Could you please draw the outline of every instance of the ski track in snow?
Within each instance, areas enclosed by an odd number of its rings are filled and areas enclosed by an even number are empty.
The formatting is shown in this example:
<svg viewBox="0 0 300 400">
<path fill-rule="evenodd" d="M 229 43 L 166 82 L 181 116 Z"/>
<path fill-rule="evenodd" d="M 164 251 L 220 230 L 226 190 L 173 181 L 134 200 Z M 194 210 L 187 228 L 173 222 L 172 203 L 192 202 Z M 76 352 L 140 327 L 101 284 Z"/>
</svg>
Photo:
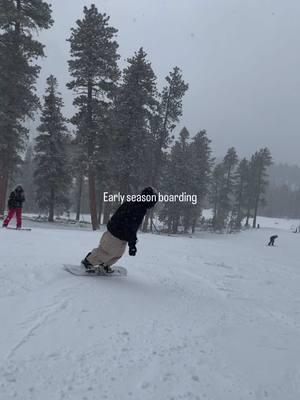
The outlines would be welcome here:
<svg viewBox="0 0 300 400">
<path fill-rule="evenodd" d="M 174 237 L 140 234 L 137 257 L 125 256 L 120 264 L 128 269 L 128 277 L 92 278 L 74 277 L 62 269 L 63 263 L 77 263 L 87 251 L 99 242 L 99 232 L 46 228 L 34 223 L 32 232 L 23 232 L 0 230 L 0 245 L 2 252 L 0 267 L 0 400 L 18 399 L 23 400 L 128 400 L 298 400 L 300 396 L 300 272 L 299 235 L 291 233 L 283 223 L 281 229 L 270 227 L 231 235 L 200 234 L 193 237 Z M 275 230 L 279 237 L 276 247 L 270 248 L 265 245 L 268 238 Z"/>
</svg>

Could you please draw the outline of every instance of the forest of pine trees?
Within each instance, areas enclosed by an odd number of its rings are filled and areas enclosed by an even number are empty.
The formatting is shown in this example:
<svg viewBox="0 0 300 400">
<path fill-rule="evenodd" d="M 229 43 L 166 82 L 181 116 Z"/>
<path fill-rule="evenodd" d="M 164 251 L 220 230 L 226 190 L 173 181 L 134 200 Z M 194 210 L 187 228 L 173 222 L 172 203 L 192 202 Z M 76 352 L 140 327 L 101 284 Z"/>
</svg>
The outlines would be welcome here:
<svg viewBox="0 0 300 400">
<path fill-rule="evenodd" d="M 198 203 L 162 203 L 146 216 L 143 227 L 144 231 L 153 230 L 159 220 L 168 233 L 194 232 L 197 227 L 221 232 L 238 230 L 245 224 L 255 227 L 258 210 L 265 202 L 268 183 L 268 169 L 272 162 L 271 154 L 267 148 L 260 149 L 248 159 L 240 159 L 234 147 L 229 148 L 223 159 L 217 162 L 212 155 L 211 142 L 206 131 L 202 129 L 192 134 L 184 126 L 178 135 L 174 135 L 183 114 L 183 99 L 189 88 L 179 67 L 171 67 L 160 90 L 160 86 L 146 51 L 141 47 L 127 59 L 127 64 L 122 71 L 119 66 L 118 30 L 111 25 L 109 16 L 100 12 L 95 5 L 84 7 L 82 18 L 75 22 L 68 38 L 70 52 L 68 65 L 71 78 L 67 86 L 74 95 L 74 115 L 68 122 L 64 116 L 63 101 L 60 94 L 57 80 L 52 74 L 47 80 L 44 98 L 39 100 L 34 89 L 41 68 L 35 62 L 44 55 L 44 45 L 34 38 L 33 32 L 52 28 L 51 5 L 43 0 L 0 0 L 0 215 L 4 214 L 8 191 L 18 179 L 23 183 L 27 196 L 26 210 L 47 214 L 49 221 L 53 221 L 55 216 L 67 210 L 75 213 L 78 221 L 82 212 L 90 212 L 93 230 L 106 223 L 117 204 L 103 203 L 103 192 L 137 193 L 144 187 L 150 185 L 165 194 L 185 193 L 198 195 Z M 35 140 L 31 141 L 23 124 L 27 118 L 36 119 L 39 110 L 39 121 Z M 211 208 L 212 215 L 210 220 L 201 218 L 203 208 Z"/>
</svg>

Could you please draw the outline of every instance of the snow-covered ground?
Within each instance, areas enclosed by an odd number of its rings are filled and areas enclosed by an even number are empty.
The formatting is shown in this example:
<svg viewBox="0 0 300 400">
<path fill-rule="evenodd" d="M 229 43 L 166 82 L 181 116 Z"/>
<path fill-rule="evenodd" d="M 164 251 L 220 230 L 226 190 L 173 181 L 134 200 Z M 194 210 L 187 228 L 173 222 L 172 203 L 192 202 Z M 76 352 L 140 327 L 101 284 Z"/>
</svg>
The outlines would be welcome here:
<svg viewBox="0 0 300 400">
<path fill-rule="evenodd" d="M 129 269 L 127 278 L 75 277 L 62 270 L 62 263 L 77 263 L 98 241 L 100 233 L 77 229 L 49 229 L 49 225 L 29 222 L 34 227 L 31 232 L 0 229 L 0 400 L 91 400 L 96 399 L 131 400 L 244 400 L 248 399 L 295 400 L 300 399 L 300 234 L 291 233 L 289 223 L 274 224 L 274 228 L 264 228 L 261 220 L 261 228 L 232 235 L 200 234 L 192 238 L 140 234 L 137 257 L 125 256 L 120 264 Z M 266 247 L 267 238 L 274 233 L 279 235 L 277 247 Z"/>
<path fill-rule="evenodd" d="M 260 226 L 260 227 L 269 228 L 274 228 L 288 230 L 295 231 L 296 228 L 299 228 L 300 224 L 300 221 L 297 219 L 288 219 L 278 218 L 262 217 L 258 217 L 257 223 L 258 222 Z M 252 223 L 252 219 L 250 219 L 250 223 Z"/>
</svg>

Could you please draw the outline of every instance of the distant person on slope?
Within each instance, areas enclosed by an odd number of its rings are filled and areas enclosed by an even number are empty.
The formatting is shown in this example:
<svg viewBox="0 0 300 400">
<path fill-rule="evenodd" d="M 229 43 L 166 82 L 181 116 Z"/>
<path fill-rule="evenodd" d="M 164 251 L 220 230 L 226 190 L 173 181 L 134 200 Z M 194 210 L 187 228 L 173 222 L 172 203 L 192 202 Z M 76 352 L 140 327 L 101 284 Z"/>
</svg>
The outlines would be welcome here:
<svg viewBox="0 0 300 400">
<path fill-rule="evenodd" d="M 3 227 L 7 227 L 9 223 L 15 214 L 16 214 L 17 225 L 17 229 L 21 229 L 22 223 L 22 211 L 23 203 L 25 199 L 24 191 L 21 185 L 18 185 L 11 193 L 8 200 L 8 214 L 6 218 L 3 223 Z"/>
<path fill-rule="evenodd" d="M 274 246 L 275 242 L 275 239 L 279 238 L 278 237 L 278 235 L 275 235 L 271 236 L 269 241 L 268 246 L 272 246 L 270 245 Z"/>
<path fill-rule="evenodd" d="M 151 187 L 147 187 L 142 191 L 141 195 L 148 200 L 144 201 L 138 201 L 124 202 L 110 219 L 107 225 L 107 231 L 103 234 L 98 247 L 93 250 L 82 260 L 81 265 L 89 272 L 93 273 L 99 267 L 103 268 L 106 273 L 110 273 L 114 272 L 111 266 L 117 262 L 123 255 L 126 249 L 126 246 L 128 242 L 130 256 L 135 256 L 137 251 L 136 245 L 137 239 L 137 231 L 143 220 L 147 210 L 153 207 L 157 201 L 157 195 Z"/>
</svg>

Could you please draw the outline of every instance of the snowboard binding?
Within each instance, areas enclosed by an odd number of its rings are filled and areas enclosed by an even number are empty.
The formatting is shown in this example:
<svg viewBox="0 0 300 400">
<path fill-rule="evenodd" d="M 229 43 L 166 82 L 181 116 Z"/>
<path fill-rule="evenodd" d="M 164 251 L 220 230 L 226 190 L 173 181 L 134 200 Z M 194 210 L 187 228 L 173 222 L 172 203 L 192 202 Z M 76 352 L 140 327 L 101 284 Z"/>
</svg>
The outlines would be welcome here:
<svg viewBox="0 0 300 400">
<path fill-rule="evenodd" d="M 82 267 L 84 268 L 86 272 L 91 273 L 100 273 L 111 274 L 115 271 L 110 266 L 106 266 L 103 264 L 97 266 L 93 266 L 88 260 L 87 257 L 92 253 L 88 253 L 86 257 L 81 262 Z"/>
</svg>

